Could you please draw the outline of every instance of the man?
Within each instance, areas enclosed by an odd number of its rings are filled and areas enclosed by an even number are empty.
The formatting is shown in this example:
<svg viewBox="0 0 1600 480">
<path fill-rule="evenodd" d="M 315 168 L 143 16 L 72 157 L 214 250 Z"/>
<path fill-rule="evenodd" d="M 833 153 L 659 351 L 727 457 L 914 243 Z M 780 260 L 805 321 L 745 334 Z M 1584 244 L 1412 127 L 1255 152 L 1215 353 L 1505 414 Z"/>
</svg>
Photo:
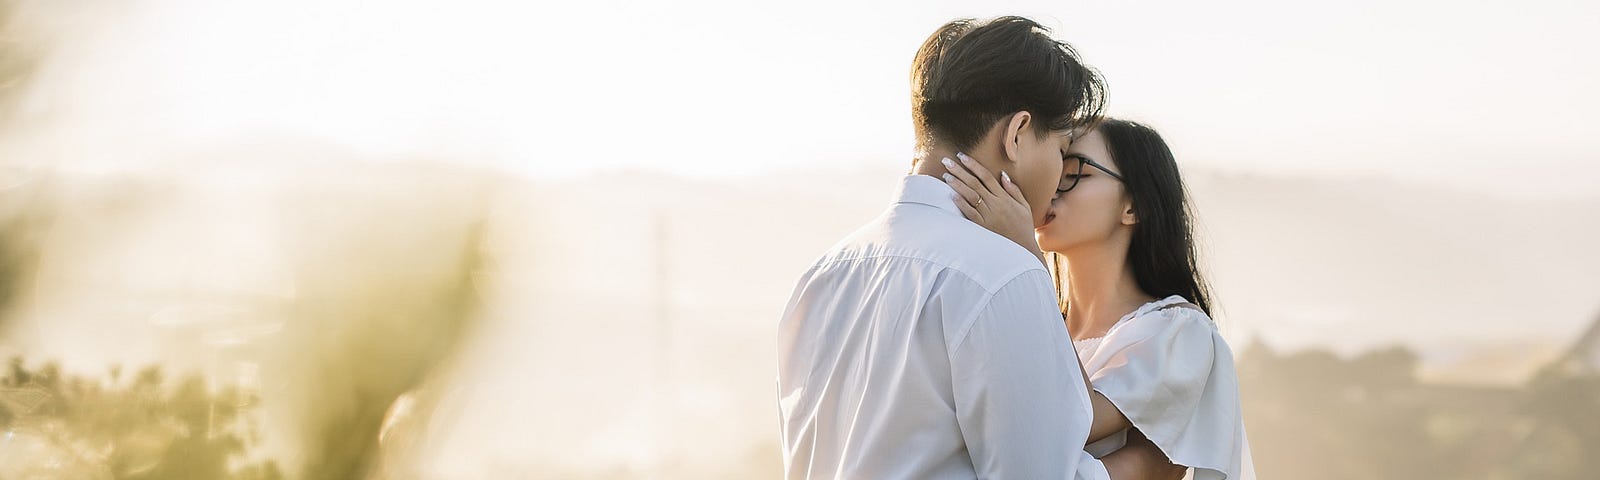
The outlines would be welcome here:
<svg viewBox="0 0 1600 480">
<path fill-rule="evenodd" d="M 972 161 L 1015 182 L 1039 226 L 1058 182 L 1071 133 L 1098 119 L 1102 88 L 1099 76 L 1083 65 L 1068 45 L 1051 39 L 1047 30 L 1026 18 L 1002 17 L 987 21 L 959 20 L 944 25 L 923 43 L 912 65 L 913 113 L 919 152 L 913 174 L 903 179 L 892 207 L 824 254 L 800 279 L 779 326 L 778 380 L 784 465 L 787 478 L 920 479 L 1085 479 L 1180 478 L 1183 468 L 1170 465 L 1153 445 L 1137 442 L 1099 461 L 1082 451 L 1092 418 L 1085 382 L 1040 255 L 966 220 L 954 203 L 954 191 L 938 178 L 945 173 L 944 161 Z"/>
</svg>

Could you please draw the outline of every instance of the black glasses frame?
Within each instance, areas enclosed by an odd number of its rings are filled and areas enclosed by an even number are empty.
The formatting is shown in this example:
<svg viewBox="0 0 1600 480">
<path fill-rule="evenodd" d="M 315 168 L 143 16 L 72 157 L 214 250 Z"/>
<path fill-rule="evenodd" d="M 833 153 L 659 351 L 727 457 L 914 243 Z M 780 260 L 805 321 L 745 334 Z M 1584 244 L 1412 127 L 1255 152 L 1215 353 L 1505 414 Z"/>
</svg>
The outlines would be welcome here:
<svg viewBox="0 0 1600 480">
<path fill-rule="evenodd" d="M 1112 171 L 1107 167 L 1086 157 L 1076 155 L 1068 158 L 1071 160 L 1077 160 L 1078 164 L 1077 168 L 1073 173 L 1072 184 L 1063 189 L 1058 189 L 1058 192 L 1063 193 L 1070 191 L 1078 184 L 1082 177 L 1083 165 L 1087 164 L 1103 172 L 1121 182 L 1126 183 L 1126 180 L 1120 175 Z"/>
</svg>

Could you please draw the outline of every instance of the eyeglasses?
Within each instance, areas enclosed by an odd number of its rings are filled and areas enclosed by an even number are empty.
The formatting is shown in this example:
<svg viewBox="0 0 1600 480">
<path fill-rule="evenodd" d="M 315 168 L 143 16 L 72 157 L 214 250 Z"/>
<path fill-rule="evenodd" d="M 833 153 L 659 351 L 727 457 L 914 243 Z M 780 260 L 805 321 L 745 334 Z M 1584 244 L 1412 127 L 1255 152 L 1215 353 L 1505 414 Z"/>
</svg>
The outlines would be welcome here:
<svg viewBox="0 0 1600 480">
<path fill-rule="evenodd" d="M 1073 155 L 1067 159 L 1068 161 L 1077 160 L 1075 164 L 1068 164 L 1064 173 L 1072 181 L 1064 188 L 1057 188 L 1057 194 L 1064 193 L 1072 190 L 1076 186 L 1083 176 L 1082 174 L 1085 163 L 1103 172 L 1119 181 L 1126 183 L 1124 178 L 1101 164 L 1080 155 Z"/>
</svg>

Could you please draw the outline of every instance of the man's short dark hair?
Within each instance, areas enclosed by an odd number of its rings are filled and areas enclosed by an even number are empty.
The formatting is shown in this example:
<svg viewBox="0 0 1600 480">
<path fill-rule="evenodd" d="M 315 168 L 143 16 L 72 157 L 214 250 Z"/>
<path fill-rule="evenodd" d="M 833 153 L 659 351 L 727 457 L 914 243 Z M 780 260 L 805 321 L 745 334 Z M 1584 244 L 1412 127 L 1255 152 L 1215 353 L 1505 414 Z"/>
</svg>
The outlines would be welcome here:
<svg viewBox="0 0 1600 480">
<path fill-rule="evenodd" d="M 1084 65 L 1070 45 L 1051 38 L 1048 29 L 1029 19 L 1013 15 L 980 22 L 973 19 L 959 19 L 943 25 L 921 45 L 912 64 L 912 106 L 919 147 L 927 147 L 937 143 L 963 150 L 973 148 L 997 121 L 1018 111 L 1029 111 L 1035 120 L 1035 133 L 1042 135 L 1050 131 L 1086 127 L 1100 118 L 1103 105 L 1104 86 L 1100 74 Z"/>
</svg>

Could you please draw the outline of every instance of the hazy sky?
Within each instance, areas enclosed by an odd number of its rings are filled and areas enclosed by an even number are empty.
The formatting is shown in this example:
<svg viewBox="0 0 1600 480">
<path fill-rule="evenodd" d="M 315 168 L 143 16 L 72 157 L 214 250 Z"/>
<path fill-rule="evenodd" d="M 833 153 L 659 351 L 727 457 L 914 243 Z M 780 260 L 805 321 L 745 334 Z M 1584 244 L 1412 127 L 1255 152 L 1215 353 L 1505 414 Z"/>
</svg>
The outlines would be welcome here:
<svg viewBox="0 0 1600 480">
<path fill-rule="evenodd" d="M 49 110 L 48 120 L 94 139 L 69 148 L 45 139 L 58 160 L 91 164 L 126 163 L 129 149 L 196 148 L 264 135 L 314 139 L 377 156 L 435 156 L 501 166 L 542 176 L 566 176 L 620 168 L 646 168 L 702 178 L 904 164 L 910 149 L 907 71 L 915 47 L 934 27 L 953 17 L 1019 13 L 1041 19 L 1109 79 L 1111 113 L 1146 120 L 1164 131 L 1186 164 L 1265 172 L 1372 173 L 1520 194 L 1581 194 L 1600 176 L 1600 95 L 1592 87 L 1600 82 L 1600 3 L 1584 1 L 1493 2 L 981 2 L 791 2 L 777 6 L 755 2 L 558 2 L 294 0 L 250 3 L 197 0 L 152 0 L 68 18 L 28 105 Z"/>
</svg>

